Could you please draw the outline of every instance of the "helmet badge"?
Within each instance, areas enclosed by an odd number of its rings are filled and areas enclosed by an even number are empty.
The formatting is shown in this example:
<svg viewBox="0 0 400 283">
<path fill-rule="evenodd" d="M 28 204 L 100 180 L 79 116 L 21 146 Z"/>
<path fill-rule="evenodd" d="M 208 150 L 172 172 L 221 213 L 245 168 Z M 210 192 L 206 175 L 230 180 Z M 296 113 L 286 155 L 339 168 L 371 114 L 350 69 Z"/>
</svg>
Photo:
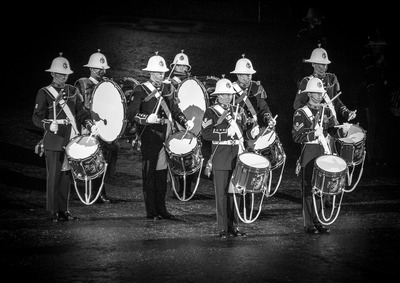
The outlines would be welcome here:
<svg viewBox="0 0 400 283">
<path fill-rule="evenodd" d="M 322 88 L 322 86 L 321 82 L 318 82 L 317 85 L 317 87 Z"/>
</svg>

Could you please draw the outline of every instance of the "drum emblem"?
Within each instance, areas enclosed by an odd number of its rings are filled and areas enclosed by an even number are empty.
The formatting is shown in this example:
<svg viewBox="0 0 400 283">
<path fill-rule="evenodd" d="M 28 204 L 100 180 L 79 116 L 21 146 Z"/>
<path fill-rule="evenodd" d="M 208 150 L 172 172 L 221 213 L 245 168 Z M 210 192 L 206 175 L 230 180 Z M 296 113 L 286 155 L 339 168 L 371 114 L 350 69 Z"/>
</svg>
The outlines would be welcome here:
<svg viewBox="0 0 400 283">
<path fill-rule="evenodd" d="M 262 183 L 262 182 L 264 179 L 264 174 L 259 174 L 253 177 L 255 178 L 252 178 L 251 183 L 250 183 L 254 191 L 255 190 L 260 190 Z"/>
</svg>

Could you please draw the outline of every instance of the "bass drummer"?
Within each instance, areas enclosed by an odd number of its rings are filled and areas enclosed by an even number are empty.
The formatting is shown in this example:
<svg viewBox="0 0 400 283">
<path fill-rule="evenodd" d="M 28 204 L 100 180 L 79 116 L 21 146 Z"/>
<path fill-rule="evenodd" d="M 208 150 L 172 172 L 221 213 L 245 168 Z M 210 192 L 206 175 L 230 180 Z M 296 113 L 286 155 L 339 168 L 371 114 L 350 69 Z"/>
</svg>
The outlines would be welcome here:
<svg viewBox="0 0 400 283">
<path fill-rule="evenodd" d="M 89 68 L 90 73 L 90 77 L 82 77 L 75 82 L 75 86 L 79 89 L 86 109 L 90 113 L 91 104 L 94 88 L 101 82 L 108 80 L 105 76 L 106 70 L 110 68 L 107 62 L 105 55 L 101 53 L 99 48 L 98 52 L 92 54 L 89 59 L 88 63 L 83 66 Z M 115 173 L 116 169 L 116 165 L 118 157 L 119 147 L 117 140 L 109 143 L 99 139 L 99 144 L 108 165 L 106 173 L 105 180 L 110 180 Z M 99 203 L 109 204 L 111 201 L 107 196 L 105 183 L 103 185 L 102 191 L 97 201 Z M 91 180 L 93 188 L 97 191 L 101 186 L 103 178 L 99 177 Z M 84 130 L 82 134 L 85 134 Z"/>
<path fill-rule="evenodd" d="M 36 96 L 35 106 L 32 118 L 34 125 L 44 130 L 43 144 L 46 163 L 46 210 L 51 213 L 51 220 L 54 222 L 75 220 L 79 220 L 76 216 L 72 216 L 68 208 L 70 190 L 72 177 L 71 172 L 71 167 L 68 162 L 65 149 L 69 141 L 74 137 L 80 134 L 80 130 L 76 124 L 78 122 L 95 135 L 98 135 L 98 128 L 90 118 L 90 114 L 85 109 L 79 96 L 79 92 L 77 88 L 66 83 L 68 79 L 69 75 L 73 73 L 70 67 L 69 61 L 61 55 L 53 60 L 51 66 L 46 72 L 50 72 L 52 79 L 51 84 L 40 89 Z"/>
<path fill-rule="evenodd" d="M 153 220 L 170 219 L 175 218 L 172 214 L 168 212 L 165 201 L 167 188 L 167 158 L 164 144 L 168 138 L 175 130 L 175 122 L 190 131 L 194 125 L 193 121 L 187 120 L 182 112 L 179 108 L 175 98 L 175 89 L 173 85 L 164 81 L 165 73 L 170 70 L 166 67 L 165 59 L 157 53 L 149 59 L 147 65 L 143 70 L 149 73 L 149 80 L 135 87 L 132 97 L 133 100 L 129 103 L 127 110 L 127 120 L 135 124 L 136 122 L 138 134 L 141 140 L 142 170 L 143 191 L 146 211 L 146 217 Z"/>
<path fill-rule="evenodd" d="M 332 153 L 327 140 L 329 136 L 346 136 L 349 129 L 349 124 L 345 122 L 341 129 L 335 127 L 336 124 L 329 107 L 322 107 L 321 102 L 325 93 L 323 82 L 318 78 L 313 78 L 308 81 L 306 88 L 302 92 L 307 95 L 308 100 L 306 105 L 296 110 L 293 117 L 292 136 L 294 142 L 302 145 L 301 154 L 299 158 L 302 174 L 302 203 L 304 226 L 305 232 L 309 234 L 329 233 L 329 229 L 325 227 L 319 222 L 318 217 L 315 212 L 314 204 L 312 196 L 312 178 L 314 166 L 314 162 L 316 158 L 322 155 Z M 316 198 L 315 206 L 320 215 L 322 208 L 320 198 Z"/>
</svg>

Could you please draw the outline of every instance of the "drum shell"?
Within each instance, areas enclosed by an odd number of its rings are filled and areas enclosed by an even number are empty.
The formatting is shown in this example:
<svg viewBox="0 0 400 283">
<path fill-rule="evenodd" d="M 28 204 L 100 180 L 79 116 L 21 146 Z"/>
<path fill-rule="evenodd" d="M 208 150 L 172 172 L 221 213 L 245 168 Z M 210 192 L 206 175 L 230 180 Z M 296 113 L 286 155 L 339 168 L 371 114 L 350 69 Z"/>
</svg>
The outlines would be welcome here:
<svg viewBox="0 0 400 283">
<path fill-rule="evenodd" d="M 69 163 L 71 167 L 72 172 L 76 178 L 81 180 L 90 179 L 88 180 L 94 179 L 101 175 L 104 171 L 106 162 L 102 152 L 99 146 L 98 141 L 93 138 L 90 138 L 94 141 L 94 145 L 88 144 L 90 145 L 85 144 L 88 136 L 78 136 L 70 140 L 66 148 L 66 152 Z M 81 158 L 74 158 L 69 154 L 69 150 L 70 146 L 75 143 L 83 144 L 86 146 L 95 147 L 95 151 L 91 154 L 89 154 L 85 157 Z"/>
<path fill-rule="evenodd" d="M 255 152 L 265 157 L 269 160 L 271 168 L 271 170 L 273 170 L 281 166 L 284 162 L 286 158 L 286 154 L 285 153 L 282 145 L 277 135 L 275 133 L 275 137 L 273 142 L 269 145 L 265 147 L 260 149 L 256 149 Z"/>
<path fill-rule="evenodd" d="M 270 171 L 270 164 L 267 159 L 266 161 L 268 165 L 264 168 L 257 168 L 245 163 L 241 160 L 239 155 L 236 166 L 233 172 L 231 180 L 232 184 L 236 187 L 238 191 L 243 190 L 246 192 L 257 193 L 261 192 L 265 186 L 267 182 Z M 253 154 L 251 153 L 245 153 L 248 154 Z"/>
<path fill-rule="evenodd" d="M 200 148 L 201 148 L 201 142 L 191 132 L 187 132 L 184 139 L 192 139 L 192 142 L 197 142 L 193 149 L 185 153 L 177 153 L 170 147 L 170 143 L 173 139 L 180 140 L 185 133 L 185 131 L 181 131 L 173 134 L 167 139 L 165 148 L 166 150 L 168 163 L 171 170 L 174 174 L 183 176 L 192 174 L 200 168 L 201 164 L 202 156 Z"/>
<path fill-rule="evenodd" d="M 341 138 L 335 140 L 335 145 L 338 155 L 345 160 L 348 166 L 358 165 L 362 162 L 365 152 L 366 132 L 360 126 L 356 125 L 351 125 L 349 130 L 348 135 L 355 133 L 362 133 L 363 136 L 362 139 L 356 142 L 349 142 L 344 139 L 339 139 Z"/>
<path fill-rule="evenodd" d="M 346 185 L 347 167 L 343 170 L 339 172 L 331 172 L 319 167 L 317 163 L 318 158 L 314 161 L 314 165 L 311 183 L 314 189 L 318 190 L 324 194 L 329 195 L 334 195 L 342 193 L 342 192 Z M 345 164 L 345 162 L 342 158 L 335 156 L 330 156 L 333 158 L 338 158 L 342 159 Z"/>
</svg>

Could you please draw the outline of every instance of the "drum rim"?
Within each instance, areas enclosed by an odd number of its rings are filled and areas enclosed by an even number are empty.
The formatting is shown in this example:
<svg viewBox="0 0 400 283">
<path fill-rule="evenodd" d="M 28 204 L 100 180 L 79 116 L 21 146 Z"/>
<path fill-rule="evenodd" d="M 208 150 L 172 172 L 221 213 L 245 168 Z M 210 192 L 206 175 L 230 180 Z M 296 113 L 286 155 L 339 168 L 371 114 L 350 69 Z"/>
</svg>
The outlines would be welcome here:
<svg viewBox="0 0 400 283">
<path fill-rule="evenodd" d="M 315 161 L 315 166 L 322 170 L 327 171 L 325 172 L 336 173 L 345 172 L 347 169 L 347 163 L 345 159 L 339 156 L 335 155 L 331 154 L 333 155 L 322 155 L 316 158 Z M 339 160 L 343 163 L 344 169 L 340 171 L 335 171 L 335 172 L 323 170 L 326 168 L 323 168 L 318 165 L 318 161 L 324 159 L 322 158 L 327 158 L 327 157 Z"/>
</svg>

